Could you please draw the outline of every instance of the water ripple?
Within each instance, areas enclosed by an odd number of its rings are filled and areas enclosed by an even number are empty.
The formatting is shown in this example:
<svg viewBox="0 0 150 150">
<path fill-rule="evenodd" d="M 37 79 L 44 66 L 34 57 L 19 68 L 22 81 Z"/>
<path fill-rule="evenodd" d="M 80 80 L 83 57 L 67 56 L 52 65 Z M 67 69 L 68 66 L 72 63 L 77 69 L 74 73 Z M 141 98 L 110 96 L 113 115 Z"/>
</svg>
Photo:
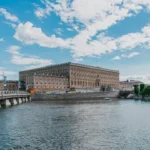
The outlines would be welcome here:
<svg viewBox="0 0 150 150">
<path fill-rule="evenodd" d="M 149 150 L 150 144 L 150 122 L 149 109 L 150 103 L 146 103 L 131 101 L 116 101 L 114 102 L 106 103 L 102 102 L 88 103 L 89 102 L 79 103 L 72 103 L 66 104 L 46 103 L 39 103 L 37 102 L 25 104 L 19 106 L 6 109 L 0 109 L 0 150 Z"/>
</svg>

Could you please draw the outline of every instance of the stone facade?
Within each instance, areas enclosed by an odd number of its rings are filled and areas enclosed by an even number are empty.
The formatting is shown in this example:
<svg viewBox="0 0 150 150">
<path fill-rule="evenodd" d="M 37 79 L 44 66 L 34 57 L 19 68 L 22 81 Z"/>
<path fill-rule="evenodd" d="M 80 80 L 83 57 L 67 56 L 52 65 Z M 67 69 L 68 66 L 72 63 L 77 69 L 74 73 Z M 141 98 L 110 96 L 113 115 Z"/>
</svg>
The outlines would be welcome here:
<svg viewBox="0 0 150 150">
<path fill-rule="evenodd" d="M 41 81 L 42 83 L 46 82 L 50 82 L 51 86 L 45 85 L 41 86 L 40 90 L 49 91 L 56 89 L 79 88 L 98 88 L 102 86 L 109 86 L 115 89 L 119 89 L 119 71 L 111 70 L 98 67 L 95 67 L 89 66 L 73 63 L 64 63 L 64 64 L 49 66 L 30 70 L 24 71 L 23 71 L 19 73 L 20 81 L 29 84 L 29 88 L 39 89 L 39 82 Z M 38 83 L 34 81 L 40 79 Z M 43 90 L 46 89 L 43 87 L 47 86 L 47 90 Z"/>
<path fill-rule="evenodd" d="M 129 90 L 129 91 L 133 90 L 134 85 L 139 85 L 143 83 L 144 82 L 133 80 L 129 80 L 125 81 L 120 81 L 120 88 L 119 86 L 120 90 Z"/>
<path fill-rule="evenodd" d="M 4 88 L 3 85 L 3 80 L 1 80 L 0 83 L 0 90 L 5 90 L 14 91 L 18 90 L 18 81 L 9 80 L 8 79 L 7 84 Z"/>
<path fill-rule="evenodd" d="M 52 91 L 57 89 L 62 90 L 67 89 L 68 87 L 68 78 L 56 76 L 46 75 L 29 75 L 28 77 L 27 75 L 26 81 L 29 90 L 34 89 L 36 93 L 37 92 L 47 92 Z"/>
<path fill-rule="evenodd" d="M 93 67 L 84 65 L 71 64 L 70 67 L 70 87 L 81 88 L 89 88 L 93 87 L 95 88 L 99 87 L 103 85 L 104 86 L 110 86 L 115 89 L 119 89 L 119 72 L 117 71 L 105 69 L 97 67 Z"/>
</svg>

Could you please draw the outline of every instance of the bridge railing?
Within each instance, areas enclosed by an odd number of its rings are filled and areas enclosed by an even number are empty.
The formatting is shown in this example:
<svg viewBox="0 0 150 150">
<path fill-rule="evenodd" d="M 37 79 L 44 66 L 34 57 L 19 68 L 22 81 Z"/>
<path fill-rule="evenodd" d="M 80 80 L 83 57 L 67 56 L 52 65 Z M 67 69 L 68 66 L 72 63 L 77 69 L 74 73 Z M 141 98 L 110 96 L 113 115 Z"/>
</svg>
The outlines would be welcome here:
<svg viewBox="0 0 150 150">
<path fill-rule="evenodd" d="M 22 95 L 26 94 L 30 94 L 28 92 L 22 91 L 0 91 L 0 96 L 7 95 L 19 95 L 24 94 Z"/>
</svg>

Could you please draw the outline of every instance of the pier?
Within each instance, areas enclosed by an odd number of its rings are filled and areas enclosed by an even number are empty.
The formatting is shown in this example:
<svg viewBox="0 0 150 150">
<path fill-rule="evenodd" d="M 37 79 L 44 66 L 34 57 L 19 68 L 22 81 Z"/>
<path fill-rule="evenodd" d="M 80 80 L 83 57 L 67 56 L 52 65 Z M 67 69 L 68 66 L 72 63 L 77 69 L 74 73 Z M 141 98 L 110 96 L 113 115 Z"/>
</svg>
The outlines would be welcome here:
<svg viewBox="0 0 150 150">
<path fill-rule="evenodd" d="M 22 91 L 0 91 L 0 107 L 7 107 L 16 105 L 30 101 L 31 101 L 31 97 L 30 93 L 29 93 Z"/>
</svg>

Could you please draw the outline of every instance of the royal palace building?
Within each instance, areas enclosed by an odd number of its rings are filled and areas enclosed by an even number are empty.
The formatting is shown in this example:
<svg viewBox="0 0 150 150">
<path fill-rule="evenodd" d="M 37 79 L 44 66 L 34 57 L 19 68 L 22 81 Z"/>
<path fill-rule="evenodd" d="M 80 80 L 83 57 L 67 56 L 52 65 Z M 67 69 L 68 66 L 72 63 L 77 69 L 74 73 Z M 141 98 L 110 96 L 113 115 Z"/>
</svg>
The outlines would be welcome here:
<svg viewBox="0 0 150 150">
<path fill-rule="evenodd" d="M 69 62 L 69 63 L 60 64 L 56 65 L 48 66 L 40 68 L 23 71 L 22 70 L 19 74 L 19 79 L 21 83 L 28 86 L 28 89 L 32 89 L 36 91 L 37 92 L 44 92 L 51 91 L 59 89 L 59 90 L 63 89 L 72 88 L 99 88 L 102 86 L 109 86 L 115 89 L 119 89 L 119 71 L 111 70 L 102 68 L 78 64 Z"/>
</svg>

